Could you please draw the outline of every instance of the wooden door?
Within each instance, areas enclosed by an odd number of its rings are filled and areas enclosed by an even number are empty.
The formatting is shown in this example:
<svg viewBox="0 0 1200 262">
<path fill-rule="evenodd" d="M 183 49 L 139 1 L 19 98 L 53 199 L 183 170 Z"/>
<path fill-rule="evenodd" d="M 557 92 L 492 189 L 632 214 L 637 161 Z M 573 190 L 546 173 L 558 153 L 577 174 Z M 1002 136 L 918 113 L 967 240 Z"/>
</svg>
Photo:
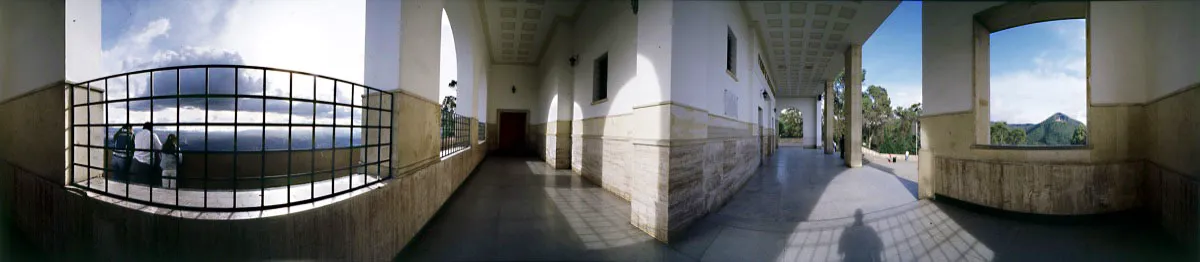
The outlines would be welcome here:
<svg viewBox="0 0 1200 262">
<path fill-rule="evenodd" d="M 527 113 L 523 112 L 501 112 L 499 119 L 499 143 L 497 151 L 502 154 L 518 154 L 522 152 L 525 145 L 524 140 L 527 124 Z"/>
</svg>

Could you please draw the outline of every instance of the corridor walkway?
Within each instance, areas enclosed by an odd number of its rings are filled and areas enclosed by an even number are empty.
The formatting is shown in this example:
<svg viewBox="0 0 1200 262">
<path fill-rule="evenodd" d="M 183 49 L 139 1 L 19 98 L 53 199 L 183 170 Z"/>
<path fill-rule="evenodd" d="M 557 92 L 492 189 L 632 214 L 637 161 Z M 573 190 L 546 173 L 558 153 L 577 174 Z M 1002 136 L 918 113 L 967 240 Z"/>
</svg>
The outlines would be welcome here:
<svg viewBox="0 0 1200 262">
<path fill-rule="evenodd" d="M 781 148 L 724 208 L 701 219 L 667 245 L 656 241 L 629 224 L 629 203 L 564 170 L 552 170 L 536 159 L 489 157 L 404 251 L 395 258 L 399 261 L 556 260 L 586 261 L 873 261 L 983 261 L 988 260 L 1039 261 L 1192 261 L 1182 256 L 1184 250 L 1148 222 L 1123 215 L 1064 222 L 1033 222 L 1028 219 L 983 214 L 955 205 L 934 201 L 914 201 L 903 179 L 871 164 L 857 169 L 840 168 L 841 160 L 809 149 Z"/>
</svg>

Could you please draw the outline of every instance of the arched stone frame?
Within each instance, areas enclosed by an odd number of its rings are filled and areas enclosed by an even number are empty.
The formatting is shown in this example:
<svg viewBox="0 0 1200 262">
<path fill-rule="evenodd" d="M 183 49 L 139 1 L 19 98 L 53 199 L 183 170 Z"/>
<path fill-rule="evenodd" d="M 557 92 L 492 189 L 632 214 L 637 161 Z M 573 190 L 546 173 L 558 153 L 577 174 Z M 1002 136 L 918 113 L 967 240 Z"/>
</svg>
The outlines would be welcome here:
<svg viewBox="0 0 1200 262">
<path fill-rule="evenodd" d="M 995 6 L 975 14 L 973 23 L 973 75 L 972 79 L 973 89 L 972 103 L 975 119 L 974 146 L 995 149 L 1069 149 L 1090 148 L 1090 143 L 1083 145 L 1046 146 L 1025 146 L 991 145 L 990 136 L 990 34 L 1012 28 L 1043 22 L 1072 19 L 1085 19 L 1085 32 L 1090 29 L 1090 23 L 1087 18 L 1089 6 L 1087 2 L 1014 2 Z M 1091 66 L 1090 37 L 1085 37 L 1085 52 L 1085 109 L 1091 115 L 1091 86 L 1090 82 Z"/>
</svg>

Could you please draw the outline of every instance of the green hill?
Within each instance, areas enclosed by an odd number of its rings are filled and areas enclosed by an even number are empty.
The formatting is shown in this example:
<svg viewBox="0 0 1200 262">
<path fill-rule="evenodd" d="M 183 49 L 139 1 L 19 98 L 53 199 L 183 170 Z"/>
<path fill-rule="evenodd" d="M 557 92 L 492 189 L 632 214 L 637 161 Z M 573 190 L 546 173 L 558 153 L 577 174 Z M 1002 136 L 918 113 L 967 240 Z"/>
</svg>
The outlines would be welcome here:
<svg viewBox="0 0 1200 262">
<path fill-rule="evenodd" d="M 1077 128 L 1085 125 L 1084 124 L 1061 113 L 1055 113 L 1040 123 L 1034 124 L 1008 124 L 1000 122 L 994 122 L 993 133 L 1000 131 L 1009 132 L 1019 132 L 1024 131 L 1024 137 L 1019 134 L 1013 134 L 993 135 L 992 144 L 1008 144 L 1008 142 L 1002 142 L 997 139 L 1005 141 L 1020 141 L 1019 145 L 1045 146 L 1072 145 L 1072 138 Z M 1003 125 L 995 126 L 999 124 Z"/>
<path fill-rule="evenodd" d="M 1074 132 L 1077 127 L 1083 126 L 1084 124 L 1061 113 L 1056 113 L 1045 120 L 1031 127 L 1027 131 L 1027 136 L 1025 144 L 1030 145 L 1071 145 L 1071 139 Z"/>
</svg>

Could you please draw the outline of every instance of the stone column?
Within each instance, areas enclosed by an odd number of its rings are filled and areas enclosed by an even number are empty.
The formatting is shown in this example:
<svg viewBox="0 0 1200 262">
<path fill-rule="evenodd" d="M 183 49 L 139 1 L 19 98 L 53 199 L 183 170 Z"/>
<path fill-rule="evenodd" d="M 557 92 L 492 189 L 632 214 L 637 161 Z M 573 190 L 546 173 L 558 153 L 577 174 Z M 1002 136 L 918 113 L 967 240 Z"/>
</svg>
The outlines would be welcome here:
<svg viewBox="0 0 1200 262">
<path fill-rule="evenodd" d="M 845 87 L 844 94 L 846 106 L 846 118 L 848 121 L 847 132 L 845 141 L 846 165 L 850 167 L 860 167 L 862 164 L 862 151 L 861 147 L 862 139 L 862 133 L 863 115 L 861 103 L 861 92 L 862 73 L 861 60 L 862 48 L 861 44 L 850 44 L 845 53 L 845 70 L 843 82 Z"/>
<path fill-rule="evenodd" d="M 834 127 L 833 123 L 834 115 L 834 99 L 835 95 L 834 88 L 834 80 L 826 80 L 825 84 L 824 107 L 824 124 L 823 128 L 824 134 L 824 150 L 825 154 L 832 154 L 834 151 Z"/>
</svg>

